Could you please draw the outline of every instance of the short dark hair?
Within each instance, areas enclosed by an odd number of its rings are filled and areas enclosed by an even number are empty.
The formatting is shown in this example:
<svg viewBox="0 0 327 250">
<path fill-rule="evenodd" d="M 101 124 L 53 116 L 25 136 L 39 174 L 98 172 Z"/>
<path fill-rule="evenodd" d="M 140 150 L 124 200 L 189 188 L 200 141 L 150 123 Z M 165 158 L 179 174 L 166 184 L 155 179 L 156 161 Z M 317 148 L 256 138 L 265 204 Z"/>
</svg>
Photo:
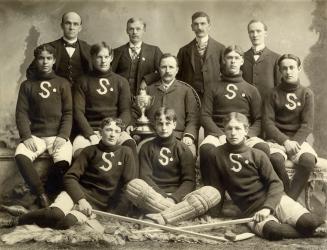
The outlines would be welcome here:
<svg viewBox="0 0 327 250">
<path fill-rule="evenodd" d="M 260 23 L 264 26 L 264 30 L 267 31 L 268 29 L 267 25 L 262 21 L 257 19 L 253 19 L 248 23 L 247 28 L 248 32 L 249 30 L 249 26 L 253 23 Z"/>
<path fill-rule="evenodd" d="M 108 49 L 110 57 L 112 54 L 113 56 L 113 49 L 105 42 L 103 41 L 97 44 L 92 45 L 90 49 L 90 53 L 92 57 L 98 55 L 98 54 L 101 50 L 105 48 Z"/>
<path fill-rule="evenodd" d="M 71 11 L 67 12 L 65 12 L 62 16 L 61 22 L 63 25 L 64 21 L 64 20 L 67 14 L 72 13 L 73 13 L 77 14 L 80 18 L 80 24 L 82 24 L 82 18 L 81 17 L 78 13 Z"/>
<path fill-rule="evenodd" d="M 241 47 L 237 45 L 231 45 L 227 47 L 226 47 L 223 54 L 224 57 L 231 52 L 234 51 L 239 54 L 239 55 L 243 57 L 244 55 L 244 53 Z"/>
<path fill-rule="evenodd" d="M 192 18 L 192 22 L 199 17 L 204 17 L 206 18 L 208 23 L 210 23 L 210 18 L 208 14 L 202 11 L 197 11 L 199 12 L 196 12 L 193 14 L 191 20 Z"/>
<path fill-rule="evenodd" d="M 49 44 L 43 44 L 35 48 L 34 53 L 34 57 L 36 58 L 44 51 L 46 51 L 53 55 L 54 58 L 56 58 L 56 49 L 52 46 Z"/>
<path fill-rule="evenodd" d="M 159 120 L 161 116 L 165 116 L 168 121 L 171 121 L 176 122 L 177 120 L 177 116 L 175 110 L 171 108 L 165 107 L 161 107 L 155 112 L 154 116 L 154 120 L 155 122 Z"/>
<path fill-rule="evenodd" d="M 279 69 L 281 66 L 281 62 L 285 59 L 291 59 L 297 62 L 297 66 L 299 67 L 301 66 L 301 62 L 300 58 L 293 54 L 282 54 L 284 55 L 280 56 L 277 63 L 278 63 Z"/>
<path fill-rule="evenodd" d="M 160 65 L 162 60 L 166 58 L 170 58 L 171 57 L 175 59 L 177 66 L 179 66 L 179 62 L 177 57 L 174 55 L 170 53 L 166 53 L 162 54 L 162 56 L 160 57 L 159 64 Z"/>
<path fill-rule="evenodd" d="M 129 18 L 126 25 L 127 28 L 129 24 L 132 23 L 136 22 L 137 21 L 141 22 L 143 25 L 144 29 L 146 29 L 146 23 L 142 18 L 136 17 L 131 17 L 133 18 Z"/>
<path fill-rule="evenodd" d="M 124 130 L 126 126 L 122 120 L 122 119 L 119 118 L 107 117 L 103 119 L 100 124 L 100 128 L 102 129 L 106 126 L 110 124 L 112 122 L 114 122 L 117 126 L 121 128 L 121 132 L 122 131 Z"/>
<path fill-rule="evenodd" d="M 237 121 L 242 123 L 244 126 L 244 128 L 249 128 L 249 121 L 247 117 L 243 114 L 238 112 L 232 112 L 224 116 L 223 121 L 223 123 L 224 129 L 228 124 L 232 119 L 238 120 Z"/>
</svg>

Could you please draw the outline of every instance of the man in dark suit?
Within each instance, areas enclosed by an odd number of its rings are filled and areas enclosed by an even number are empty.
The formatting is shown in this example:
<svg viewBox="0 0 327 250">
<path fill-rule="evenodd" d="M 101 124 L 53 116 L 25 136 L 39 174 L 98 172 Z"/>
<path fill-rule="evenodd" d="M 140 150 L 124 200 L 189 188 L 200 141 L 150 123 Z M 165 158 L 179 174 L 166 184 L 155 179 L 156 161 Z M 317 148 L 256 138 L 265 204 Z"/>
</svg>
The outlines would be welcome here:
<svg viewBox="0 0 327 250">
<path fill-rule="evenodd" d="M 126 44 L 119 47 L 114 50 L 114 57 L 112 63 L 112 71 L 126 78 L 130 85 L 131 94 L 136 96 L 141 86 L 146 86 L 160 79 L 159 70 L 159 61 L 162 53 L 159 47 L 147 44 L 142 41 L 143 36 L 146 30 L 146 24 L 141 18 L 130 18 L 127 22 L 127 26 L 126 31 L 129 37 L 129 42 Z"/>
<path fill-rule="evenodd" d="M 77 78 L 81 75 L 88 72 L 92 69 L 92 65 L 90 53 L 90 47 L 85 41 L 78 39 L 78 35 L 82 28 L 82 22 L 81 18 L 77 13 L 73 12 L 66 12 L 62 17 L 61 27 L 63 32 L 63 37 L 59 39 L 49 43 L 52 46 L 56 49 L 56 63 L 54 66 L 54 70 L 56 74 L 60 76 L 65 78 L 73 85 Z M 28 68 L 26 74 L 28 79 L 32 79 L 35 77 L 36 67 L 35 61 L 34 59 Z"/>
<path fill-rule="evenodd" d="M 196 36 L 191 42 L 180 49 L 177 56 L 179 61 L 179 72 L 176 78 L 188 83 L 195 89 L 202 100 L 204 92 L 211 83 L 216 83 L 220 78 L 220 72 L 222 60 L 222 55 L 225 48 L 222 44 L 209 37 L 210 25 L 211 27 L 209 16 L 203 12 L 197 12 L 192 15 L 192 24 L 191 26 Z"/>
<path fill-rule="evenodd" d="M 265 39 L 267 36 L 267 27 L 262 21 L 256 20 L 251 20 L 248 25 L 248 32 L 250 40 L 251 40 L 252 46 L 244 55 L 244 63 L 242 67 L 243 74 L 243 78 L 248 82 L 252 84 L 257 87 L 263 99 L 264 99 L 268 92 L 280 82 L 280 75 L 277 64 L 277 61 L 280 55 L 268 49 L 265 45 Z"/>
</svg>

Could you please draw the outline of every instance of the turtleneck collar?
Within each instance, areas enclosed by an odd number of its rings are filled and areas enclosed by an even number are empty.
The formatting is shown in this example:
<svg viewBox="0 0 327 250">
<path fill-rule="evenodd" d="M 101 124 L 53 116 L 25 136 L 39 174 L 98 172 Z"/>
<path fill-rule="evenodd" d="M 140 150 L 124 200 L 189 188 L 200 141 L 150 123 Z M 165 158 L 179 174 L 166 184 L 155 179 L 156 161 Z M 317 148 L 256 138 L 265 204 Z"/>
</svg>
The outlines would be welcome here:
<svg viewBox="0 0 327 250">
<path fill-rule="evenodd" d="M 300 80 L 299 80 L 295 83 L 288 83 L 286 82 L 282 79 L 281 81 L 280 88 L 285 91 L 288 92 L 293 92 L 297 89 L 299 88 L 300 84 Z"/>
<path fill-rule="evenodd" d="M 224 144 L 225 147 L 228 152 L 237 153 L 242 153 L 248 150 L 249 149 L 248 146 L 246 146 L 245 142 L 245 138 L 240 144 L 234 145 L 230 144 L 227 139 L 226 144 Z"/>
<path fill-rule="evenodd" d="M 97 77 L 109 77 L 112 73 L 111 67 L 108 71 L 104 72 L 98 71 L 100 70 L 94 69 L 91 73 L 91 75 Z"/>
<path fill-rule="evenodd" d="M 37 80 L 49 80 L 55 78 L 56 74 L 55 75 L 54 71 L 49 72 L 51 73 L 46 73 L 38 71 L 38 73 L 36 77 Z"/>
<path fill-rule="evenodd" d="M 165 138 L 164 138 L 157 136 L 156 139 L 159 145 L 162 146 L 168 147 L 172 145 L 176 140 L 174 133 L 172 133 L 169 137 Z"/>
<path fill-rule="evenodd" d="M 243 81 L 242 75 L 242 71 L 240 69 L 240 72 L 238 74 L 234 75 L 228 74 L 224 69 L 222 72 L 222 80 L 233 83 L 238 83 Z"/>
<path fill-rule="evenodd" d="M 98 145 L 98 147 L 101 151 L 106 152 L 112 152 L 116 151 L 119 147 L 118 145 L 108 146 L 110 145 L 105 145 L 102 140 L 101 140 Z"/>
</svg>

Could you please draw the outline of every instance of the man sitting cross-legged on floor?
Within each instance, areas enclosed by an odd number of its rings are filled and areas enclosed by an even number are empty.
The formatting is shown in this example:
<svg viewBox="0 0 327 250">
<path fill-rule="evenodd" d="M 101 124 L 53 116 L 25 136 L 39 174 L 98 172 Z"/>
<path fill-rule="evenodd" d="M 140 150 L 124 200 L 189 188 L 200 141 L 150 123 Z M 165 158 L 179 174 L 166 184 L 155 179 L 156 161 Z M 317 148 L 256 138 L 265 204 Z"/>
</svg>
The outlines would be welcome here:
<svg viewBox="0 0 327 250">
<path fill-rule="evenodd" d="M 249 122 L 246 116 L 240 113 L 232 112 L 225 116 L 223 121 L 227 142 L 215 149 L 209 160 L 212 165 L 214 170 L 210 174 L 216 181 L 213 186 L 217 188 L 223 196 L 227 190 L 234 203 L 238 206 L 245 216 L 253 216 L 255 221 L 248 224 L 250 229 L 259 236 L 271 240 L 279 240 L 285 238 L 293 238 L 308 237 L 313 235 L 317 232 L 326 233 L 326 223 L 316 215 L 310 212 L 299 203 L 295 201 L 285 194 L 283 189 L 283 185 L 274 170 L 267 155 L 260 150 L 248 147 L 245 142 L 247 133 L 249 129 Z"/>
<path fill-rule="evenodd" d="M 220 197 L 219 193 L 214 187 L 205 186 L 195 191 L 195 163 L 194 158 L 188 146 L 175 138 L 173 131 L 176 126 L 176 112 L 172 109 L 163 107 L 158 109 L 154 116 L 154 124 L 156 132 L 156 137 L 142 146 L 139 153 L 140 179 L 135 179 L 128 183 L 126 187 L 126 195 L 134 204 L 150 213 L 146 217 L 151 219 L 160 224 L 170 224 L 185 220 L 190 219 L 203 214 L 209 209 L 219 203 Z"/>
<path fill-rule="evenodd" d="M 122 203 L 123 197 L 121 191 L 126 183 L 138 176 L 137 175 L 132 151 L 129 147 L 118 145 L 117 141 L 124 128 L 123 122 L 118 118 L 105 118 L 100 125 L 102 138 L 99 144 L 89 146 L 83 150 L 72 166 L 64 176 L 65 191 L 61 192 L 50 207 L 32 211 L 18 217 L 0 219 L 0 227 L 9 227 L 17 225 L 35 224 L 41 227 L 49 227 L 57 229 L 66 229 L 78 222 L 81 223 L 87 220 L 87 216 L 91 214 L 93 208 L 106 211 L 108 209 L 115 212 L 119 212 L 118 208 Z"/>
</svg>

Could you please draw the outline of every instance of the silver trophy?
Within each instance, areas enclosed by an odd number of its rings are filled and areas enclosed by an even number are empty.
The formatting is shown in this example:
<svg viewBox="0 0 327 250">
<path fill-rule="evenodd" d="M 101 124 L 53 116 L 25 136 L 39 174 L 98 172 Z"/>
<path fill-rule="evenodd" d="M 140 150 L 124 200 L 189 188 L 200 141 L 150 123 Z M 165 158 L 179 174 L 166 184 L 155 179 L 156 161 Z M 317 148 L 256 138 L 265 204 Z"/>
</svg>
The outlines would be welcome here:
<svg viewBox="0 0 327 250">
<path fill-rule="evenodd" d="M 136 127 L 134 131 L 135 134 L 140 134 L 138 135 L 147 134 L 153 134 L 154 132 L 152 128 L 151 130 L 151 124 L 150 120 L 146 117 L 145 112 L 153 103 L 154 99 L 155 98 L 147 94 L 146 89 L 147 88 L 141 88 L 139 91 L 139 95 L 135 96 L 135 101 L 137 106 L 140 108 L 141 112 L 141 116 L 137 119 L 136 123 Z"/>
</svg>

